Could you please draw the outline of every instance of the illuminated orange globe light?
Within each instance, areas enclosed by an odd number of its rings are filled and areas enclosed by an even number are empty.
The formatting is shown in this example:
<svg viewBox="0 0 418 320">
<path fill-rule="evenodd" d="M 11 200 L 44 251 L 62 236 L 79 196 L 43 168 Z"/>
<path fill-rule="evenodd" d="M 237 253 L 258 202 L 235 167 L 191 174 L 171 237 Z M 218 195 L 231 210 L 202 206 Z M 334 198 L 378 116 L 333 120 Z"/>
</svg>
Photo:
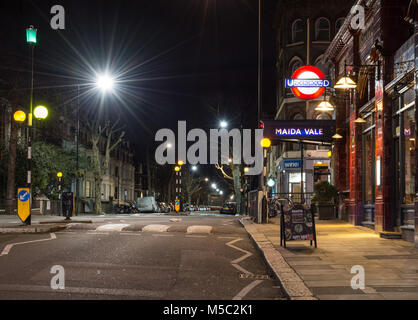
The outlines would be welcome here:
<svg viewBox="0 0 418 320">
<path fill-rule="evenodd" d="M 180 161 L 179 159 L 178 164 L 180 166 L 184 165 L 184 163 L 181 159 Z"/>
<path fill-rule="evenodd" d="M 271 146 L 271 140 L 267 138 L 263 138 L 261 142 L 261 146 L 264 148 L 270 148 Z"/>
<path fill-rule="evenodd" d="M 14 120 L 18 122 L 24 122 L 26 120 L 26 116 L 25 112 L 24 112 L 20 110 L 14 113 Z"/>
<path fill-rule="evenodd" d="M 178 166 L 177 166 L 174 168 L 176 172 L 178 172 L 182 169 Z"/>
<path fill-rule="evenodd" d="M 63 174 L 62 172 L 58 172 L 57 175 L 58 178 L 62 178 Z"/>
</svg>

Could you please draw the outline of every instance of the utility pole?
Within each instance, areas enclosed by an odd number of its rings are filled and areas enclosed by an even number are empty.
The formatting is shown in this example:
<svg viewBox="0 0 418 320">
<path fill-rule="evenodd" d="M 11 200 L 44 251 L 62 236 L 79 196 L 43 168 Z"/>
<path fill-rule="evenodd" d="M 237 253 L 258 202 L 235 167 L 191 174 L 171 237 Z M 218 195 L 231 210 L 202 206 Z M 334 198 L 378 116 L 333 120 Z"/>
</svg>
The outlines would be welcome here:
<svg viewBox="0 0 418 320">
<path fill-rule="evenodd" d="M 262 33 L 262 0 L 259 0 L 258 3 L 258 123 L 259 124 L 261 120 L 262 104 L 262 75 L 263 59 L 262 54 L 263 50 Z M 258 198 L 257 196 L 258 201 L 257 220 L 258 224 L 262 222 L 263 208 L 264 186 L 264 181 L 263 177 L 264 173 L 260 173 L 258 181 Z"/>
</svg>

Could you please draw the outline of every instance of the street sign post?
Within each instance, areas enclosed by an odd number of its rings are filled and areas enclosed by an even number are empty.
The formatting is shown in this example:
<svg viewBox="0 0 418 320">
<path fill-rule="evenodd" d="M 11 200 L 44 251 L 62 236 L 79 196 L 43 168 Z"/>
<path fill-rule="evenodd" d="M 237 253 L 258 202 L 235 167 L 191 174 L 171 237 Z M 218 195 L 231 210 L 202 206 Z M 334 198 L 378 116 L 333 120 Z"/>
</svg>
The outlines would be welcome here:
<svg viewBox="0 0 418 320">
<path fill-rule="evenodd" d="M 31 212 L 30 207 L 31 209 L 30 200 L 30 189 L 28 188 L 19 188 L 18 190 L 18 194 L 17 198 L 18 202 L 18 215 L 22 222 L 25 223 L 30 216 Z"/>
</svg>

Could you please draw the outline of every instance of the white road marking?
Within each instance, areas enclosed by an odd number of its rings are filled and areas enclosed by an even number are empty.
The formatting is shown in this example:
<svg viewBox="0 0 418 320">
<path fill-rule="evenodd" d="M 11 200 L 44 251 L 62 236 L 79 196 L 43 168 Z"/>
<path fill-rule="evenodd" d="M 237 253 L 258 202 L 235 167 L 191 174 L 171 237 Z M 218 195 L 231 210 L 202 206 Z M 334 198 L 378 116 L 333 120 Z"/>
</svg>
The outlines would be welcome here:
<svg viewBox="0 0 418 320">
<path fill-rule="evenodd" d="M 135 232 L 123 232 L 119 234 L 124 235 L 137 236 L 141 236 L 141 233 Z"/>
<path fill-rule="evenodd" d="M 167 232 L 170 226 L 166 225 L 156 224 L 151 224 L 146 226 L 141 230 L 144 232 Z"/>
<path fill-rule="evenodd" d="M 46 239 L 35 240 L 23 242 L 9 244 L 5 246 L 5 247 L 0 255 L 0 256 L 7 255 L 8 255 L 13 246 L 18 245 L 32 243 L 40 242 L 45 241 L 49 241 L 55 239 L 56 239 L 56 237 L 55 233 L 50 233 L 50 238 Z"/>
<path fill-rule="evenodd" d="M 175 235 L 167 234 L 152 234 L 152 236 L 159 237 L 172 237 Z"/>
<path fill-rule="evenodd" d="M 122 229 L 127 227 L 130 225 L 128 224 L 109 224 L 107 225 L 103 225 L 96 228 L 96 231 L 122 231 Z"/>
<path fill-rule="evenodd" d="M 111 233 L 107 232 L 99 232 L 89 231 L 91 232 L 86 232 L 87 235 L 108 235 Z"/>
<path fill-rule="evenodd" d="M 236 264 L 232 264 L 232 266 L 233 266 L 238 270 L 245 274 L 249 275 L 253 275 L 254 274 L 249 271 L 240 266 L 241 265 Z"/>
<path fill-rule="evenodd" d="M 232 300 L 241 300 L 254 288 L 258 285 L 264 281 L 262 280 L 256 280 L 254 281 L 240 291 Z"/>
<path fill-rule="evenodd" d="M 237 264 L 249 257 L 253 254 L 245 250 L 235 246 L 234 247 L 233 243 L 243 240 L 240 238 L 238 238 L 226 244 L 228 246 L 244 253 L 245 253 L 244 256 L 243 256 L 232 261 L 230 262 L 233 264 Z"/>
<path fill-rule="evenodd" d="M 184 237 L 193 238 L 207 238 L 207 236 L 203 235 L 187 235 Z"/>
<path fill-rule="evenodd" d="M 210 234 L 212 231 L 212 226 L 189 226 L 187 229 L 187 233 L 205 233 Z"/>
<path fill-rule="evenodd" d="M 15 284 L 11 285 L 7 285 L 0 284 L 0 291 L 16 292 L 48 292 L 54 294 L 60 293 L 67 294 L 80 294 L 84 295 L 88 294 L 95 295 L 123 296 L 136 297 L 145 297 L 158 298 L 162 299 L 167 293 L 163 291 L 146 290 L 124 289 L 97 288 L 77 287 L 67 287 L 63 290 L 52 290 L 50 286 L 27 285 L 17 285 Z"/>
</svg>

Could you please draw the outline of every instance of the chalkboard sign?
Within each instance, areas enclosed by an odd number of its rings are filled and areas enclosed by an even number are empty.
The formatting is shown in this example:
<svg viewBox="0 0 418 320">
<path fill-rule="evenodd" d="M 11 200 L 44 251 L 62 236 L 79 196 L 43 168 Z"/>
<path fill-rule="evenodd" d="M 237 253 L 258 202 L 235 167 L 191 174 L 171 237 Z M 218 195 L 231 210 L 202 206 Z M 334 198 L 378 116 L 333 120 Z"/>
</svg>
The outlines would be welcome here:
<svg viewBox="0 0 418 320">
<path fill-rule="evenodd" d="M 286 246 L 286 241 L 306 240 L 310 241 L 311 245 L 314 240 L 315 244 L 315 248 L 317 247 L 316 234 L 314 215 L 312 210 L 310 206 L 297 204 L 298 205 L 287 206 L 281 209 L 281 245 Z"/>
</svg>

